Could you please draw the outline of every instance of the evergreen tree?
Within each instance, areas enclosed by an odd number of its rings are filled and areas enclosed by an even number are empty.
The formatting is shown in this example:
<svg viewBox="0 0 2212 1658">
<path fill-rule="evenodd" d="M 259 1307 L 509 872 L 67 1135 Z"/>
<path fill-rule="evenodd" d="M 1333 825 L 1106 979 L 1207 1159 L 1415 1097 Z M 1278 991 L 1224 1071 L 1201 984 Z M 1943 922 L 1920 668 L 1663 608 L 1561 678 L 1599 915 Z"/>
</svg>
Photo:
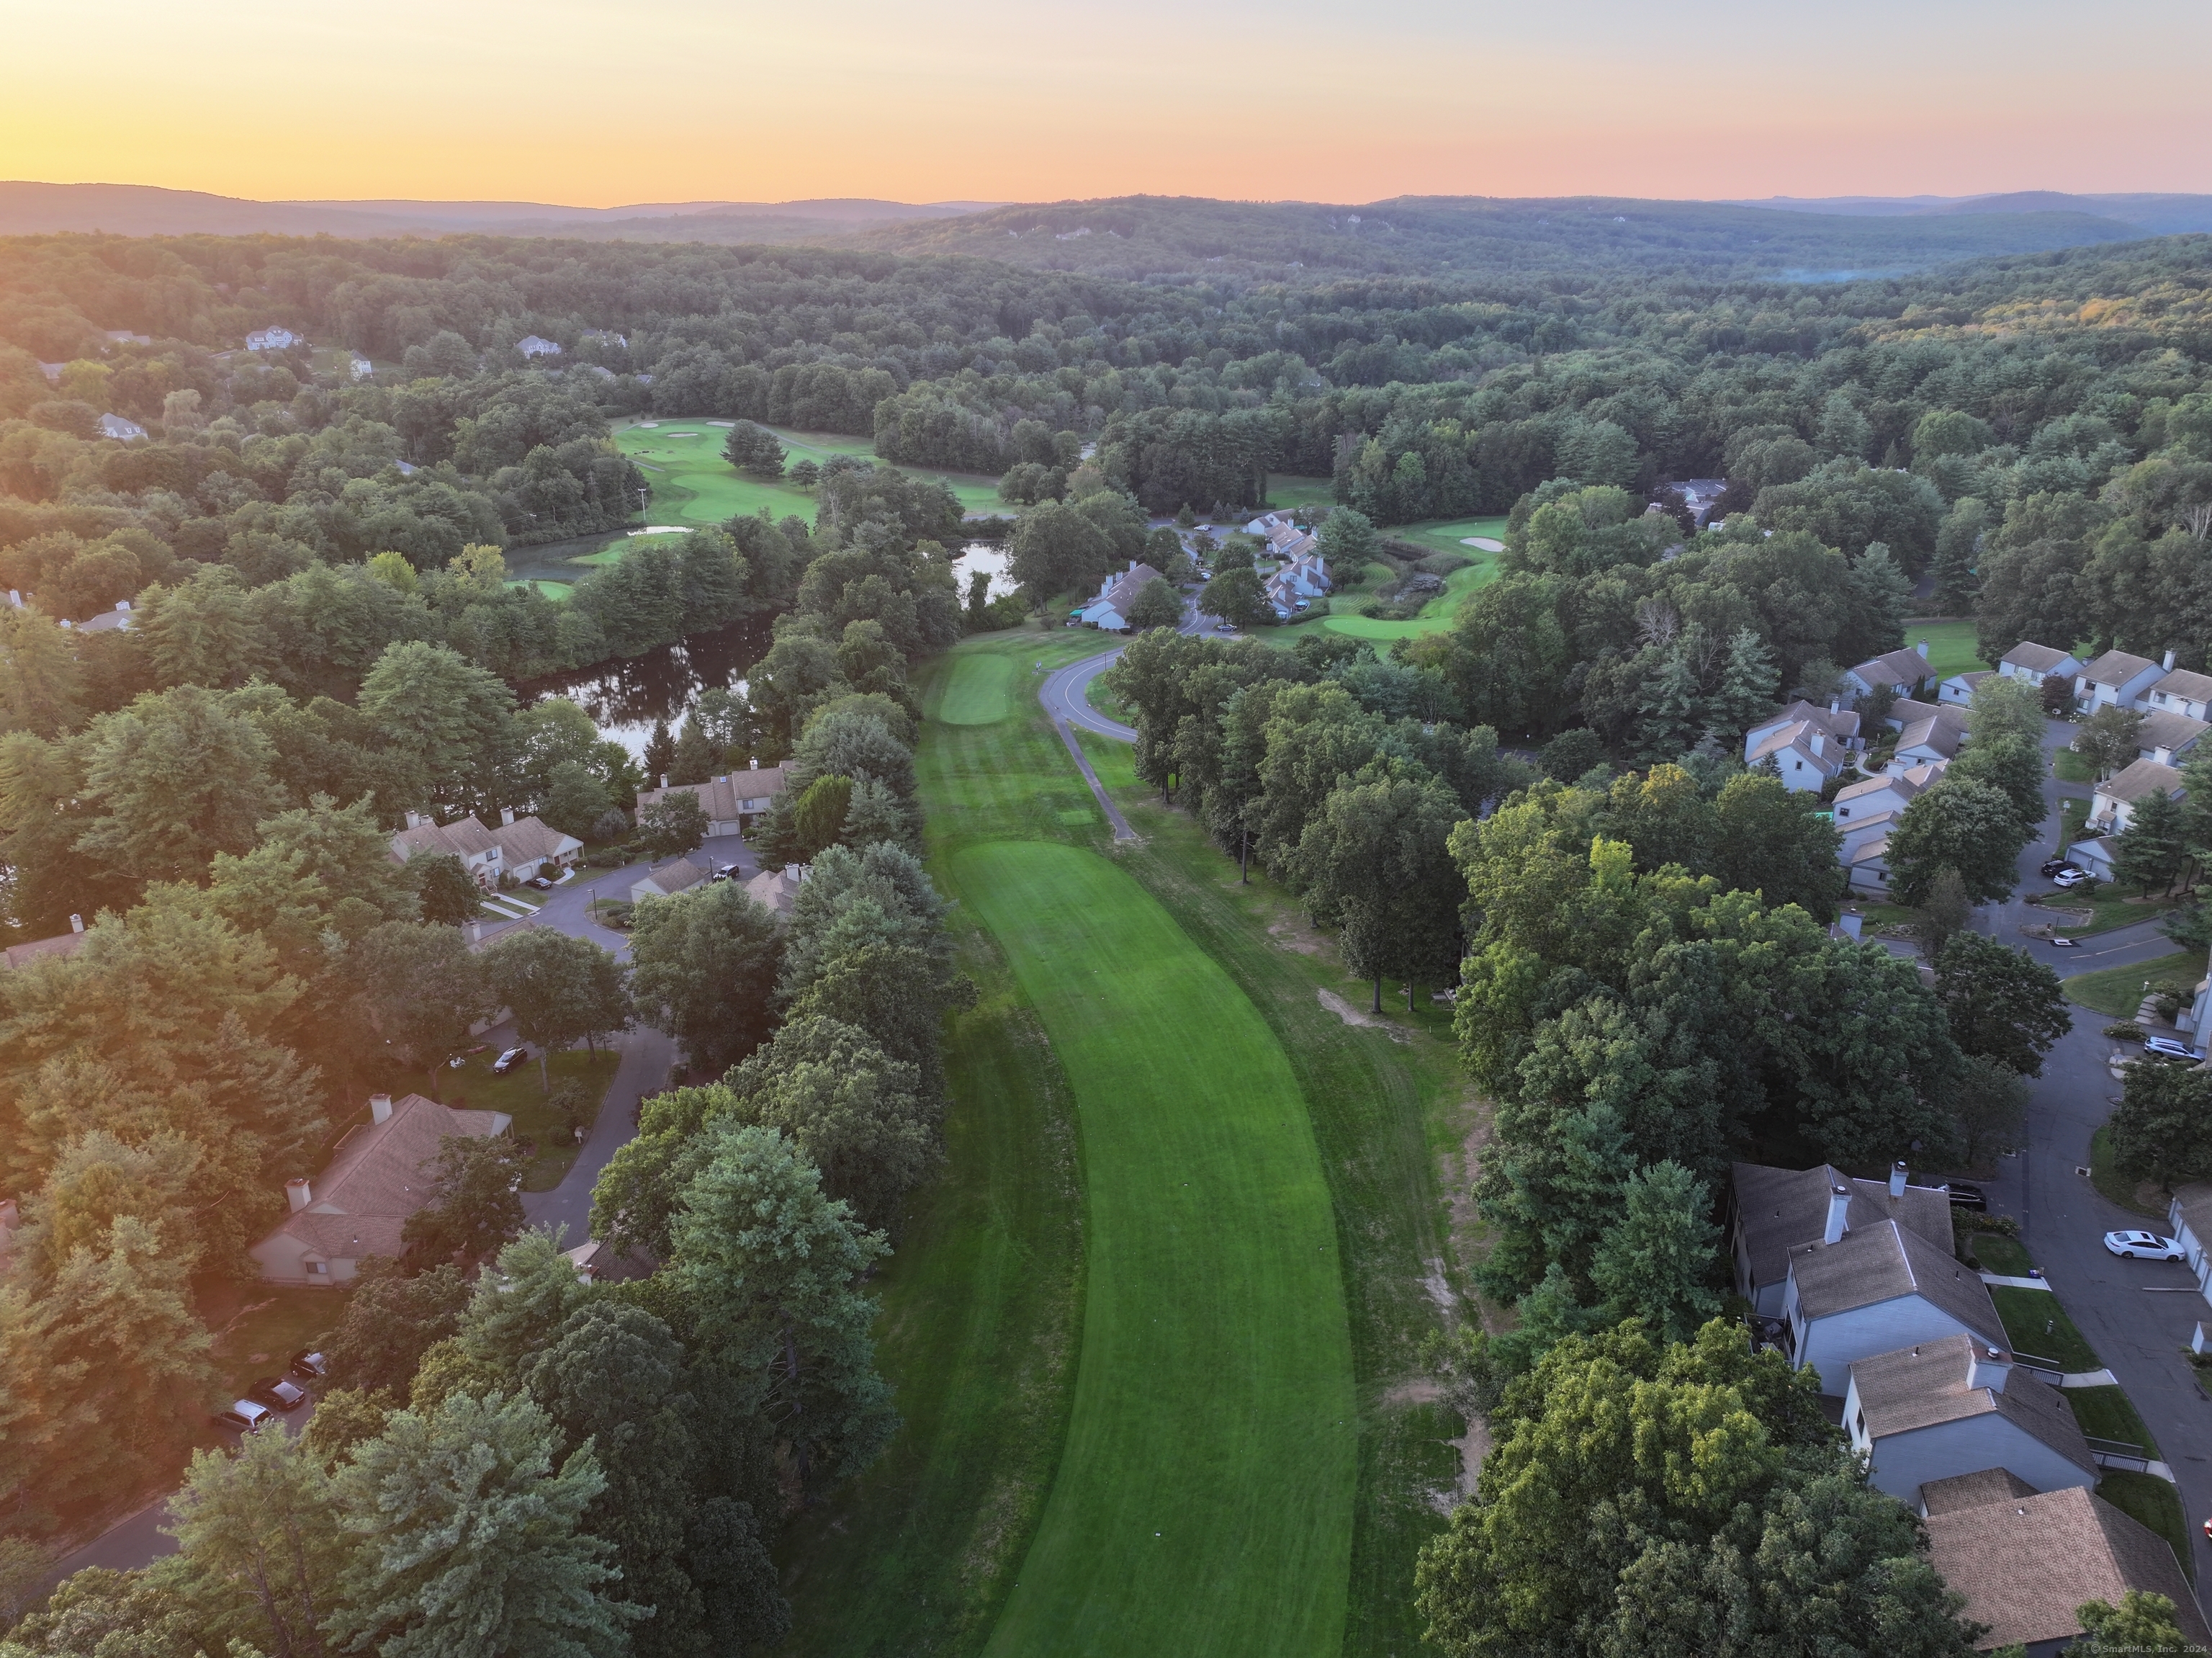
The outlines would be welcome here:
<svg viewBox="0 0 2212 1658">
<path fill-rule="evenodd" d="M 1775 710 L 1778 677 L 1771 653 L 1756 630 L 1746 625 L 1731 635 L 1719 685 L 1705 708 L 1704 724 L 1735 738 L 1740 735 Z"/>
<path fill-rule="evenodd" d="M 1638 701 L 1634 737 L 1639 758 L 1647 760 L 1670 760 L 1694 745 L 1701 731 L 1705 704 L 1696 674 L 1685 652 L 1678 647 L 1668 654 L 1656 671 L 1646 678 Z"/>
<path fill-rule="evenodd" d="M 748 1387 L 757 1414 L 789 1448 L 797 1486 L 810 1502 L 829 1482 L 858 1472 L 874 1458 L 896 1425 L 888 1388 L 875 1370 L 872 1329 L 877 1304 L 859 1288 L 872 1263 L 889 1253 L 881 1234 L 863 1230 L 847 1205 L 823 1194 L 819 1174 L 791 1143 L 772 1129 L 726 1124 L 715 1136 L 709 1161 L 689 1186 L 673 1229 L 675 1279 L 696 1311 L 700 1342 L 715 1363 Z"/>
<path fill-rule="evenodd" d="M 1986 509 L 1978 498 L 1966 496 L 1954 503 L 1939 528 L 1932 567 L 1935 601 L 1941 613 L 1954 616 L 1972 616 L 1979 585 L 1978 564 L 1988 524 Z"/>
<path fill-rule="evenodd" d="M 1591 1265 L 1591 1281 L 1615 1317 L 1645 1317 L 1663 1340 L 1685 1341 L 1720 1311 L 1721 1296 L 1710 1286 L 1721 1239 L 1706 1187 L 1678 1163 L 1662 1161 L 1638 1170 L 1623 1189 L 1620 1218 L 1601 1240 Z"/>
<path fill-rule="evenodd" d="M 184 1576 L 194 1601 L 216 1608 L 215 1633 L 246 1639 L 270 1658 L 319 1658 L 332 1649 L 324 1633 L 337 1598 L 337 1583 L 351 1540 L 340 1530 L 327 1471 L 317 1454 L 291 1433 L 278 1431 L 245 1435 L 236 1452 L 196 1451 L 182 1484 L 168 1505 Z"/>
<path fill-rule="evenodd" d="M 612 1547 L 584 1529 L 584 1516 L 607 1482 L 589 1442 L 554 1464 L 559 1438 L 552 1422 L 528 1396 L 476 1398 L 461 1393 L 426 1414 L 396 1411 L 380 1436 L 361 1444 L 333 1478 L 341 1525 L 359 1540 L 341 1578 L 344 1601 L 330 1619 L 333 1633 L 349 1644 L 398 1658 L 617 1658 L 627 1649 L 626 1629 L 645 1609 L 611 1599 L 617 1571 L 605 1563 Z"/>
<path fill-rule="evenodd" d="M 680 728 L 665 771 L 672 784 L 697 784 L 706 783 L 720 768 L 720 756 L 695 717 L 687 717 Z"/>
<path fill-rule="evenodd" d="M 665 718 L 656 718 L 653 730 L 644 748 L 642 758 L 649 782 L 654 788 L 665 786 L 675 759 L 675 745 Z"/>
<path fill-rule="evenodd" d="M 2160 789 L 2153 789 L 2135 802 L 2127 828 L 2117 838 L 2112 863 L 2115 881 L 2136 885 L 2146 898 L 2154 887 L 2168 888 L 2179 877 L 2190 860 L 2185 839 L 2186 808 Z"/>
</svg>

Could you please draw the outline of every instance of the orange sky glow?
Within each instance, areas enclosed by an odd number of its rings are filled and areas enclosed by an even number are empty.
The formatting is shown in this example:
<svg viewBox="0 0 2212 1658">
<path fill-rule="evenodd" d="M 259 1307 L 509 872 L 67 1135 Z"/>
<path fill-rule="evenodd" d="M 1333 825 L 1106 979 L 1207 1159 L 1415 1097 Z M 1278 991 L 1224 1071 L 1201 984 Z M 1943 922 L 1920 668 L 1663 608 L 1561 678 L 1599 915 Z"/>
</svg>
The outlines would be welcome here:
<svg viewBox="0 0 2212 1658">
<path fill-rule="evenodd" d="M 393 0 L 368 10 L 222 0 L 196 8 L 119 0 L 101 9 L 97 50 L 88 49 L 82 13 L 52 6 L 7 23 L 0 91 L 0 178 L 149 184 L 265 198 L 526 199 L 579 204 L 864 196 L 908 199 L 1034 200 L 1139 192 L 1358 202 L 1401 194 L 1605 194 L 1691 198 L 1990 191 L 2212 191 L 2212 106 L 2197 81 L 2212 9 L 2160 0 L 2112 0 L 2093 15 L 2042 0 L 1870 0 L 1814 13 L 1705 0 L 1662 9 L 1603 0 L 1545 11 L 1482 1 L 1405 0 L 1377 16 L 1300 0 L 1085 9 L 957 0 L 927 8 L 857 0 L 834 10 L 692 0 Z"/>
</svg>

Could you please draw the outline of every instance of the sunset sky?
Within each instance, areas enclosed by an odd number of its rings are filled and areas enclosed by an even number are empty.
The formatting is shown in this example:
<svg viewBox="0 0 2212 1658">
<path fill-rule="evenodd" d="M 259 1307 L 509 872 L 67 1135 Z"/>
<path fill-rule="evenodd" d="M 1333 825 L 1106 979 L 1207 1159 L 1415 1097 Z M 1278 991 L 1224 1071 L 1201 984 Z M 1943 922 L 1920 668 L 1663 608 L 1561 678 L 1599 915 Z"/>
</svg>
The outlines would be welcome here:
<svg viewBox="0 0 2212 1658">
<path fill-rule="evenodd" d="M 258 198 L 521 198 L 580 204 L 830 196 L 1024 200 L 1144 192 L 1363 202 L 1402 193 L 1705 197 L 2066 190 L 2212 190 L 2212 101 L 2202 84 L 2212 6 L 2148 0 L 2063 8 L 2047 0 L 1867 0 L 1844 8 L 1594 0 L 1555 7 L 1429 0 L 1361 9 L 1310 0 L 1128 0 L 1112 9 L 953 0 L 927 7 L 871 0 L 817 7 L 685 0 L 388 0 L 368 9 L 264 0 L 116 0 L 98 9 L 25 7 L 8 21 L 0 81 L 0 178 L 149 184 Z"/>
</svg>

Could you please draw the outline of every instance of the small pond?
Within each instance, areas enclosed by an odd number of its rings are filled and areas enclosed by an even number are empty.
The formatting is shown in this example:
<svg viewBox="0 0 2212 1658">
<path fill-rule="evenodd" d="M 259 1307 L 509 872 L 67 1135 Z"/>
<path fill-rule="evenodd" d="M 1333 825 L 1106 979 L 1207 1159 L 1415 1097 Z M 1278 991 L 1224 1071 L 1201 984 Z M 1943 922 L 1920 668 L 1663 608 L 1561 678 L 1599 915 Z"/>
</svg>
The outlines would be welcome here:
<svg viewBox="0 0 2212 1658">
<path fill-rule="evenodd" d="M 987 598 L 995 600 L 1015 592 L 1018 585 L 1009 573 L 1010 554 L 1001 545 L 979 541 L 968 543 L 953 564 L 960 599 L 964 606 L 972 575 L 979 570 L 990 576 Z"/>
<path fill-rule="evenodd" d="M 770 642 L 768 619 L 762 617 L 697 633 L 635 657 L 527 682 L 518 689 L 526 701 L 550 694 L 576 701 L 593 720 L 605 737 L 621 743 L 641 759 L 657 721 L 665 720 L 673 733 L 701 692 L 711 688 L 743 689 L 744 674 L 766 651 Z"/>
</svg>

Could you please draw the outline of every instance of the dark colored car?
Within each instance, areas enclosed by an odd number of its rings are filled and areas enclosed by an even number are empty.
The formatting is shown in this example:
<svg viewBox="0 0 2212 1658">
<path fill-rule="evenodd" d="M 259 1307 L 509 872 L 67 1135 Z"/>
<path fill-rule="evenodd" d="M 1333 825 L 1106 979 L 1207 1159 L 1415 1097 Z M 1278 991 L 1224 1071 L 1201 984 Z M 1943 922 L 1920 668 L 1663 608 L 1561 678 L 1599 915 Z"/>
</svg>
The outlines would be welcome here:
<svg viewBox="0 0 2212 1658">
<path fill-rule="evenodd" d="M 530 877 L 522 884 L 534 890 L 544 891 L 550 890 L 556 884 L 553 881 L 542 875 Z"/>
<path fill-rule="evenodd" d="M 1986 1196 L 1981 1188 L 1970 1183 L 1952 1182 L 1948 1188 L 1949 1202 L 1953 1206 L 1978 1212 L 1986 1212 L 1988 1206 Z"/>
<path fill-rule="evenodd" d="M 324 1355 L 315 1350 L 303 1350 L 292 1356 L 287 1373 L 295 1379 L 304 1381 L 324 1379 L 327 1375 L 327 1363 Z"/>
<path fill-rule="evenodd" d="M 2045 878 L 2054 877 L 2063 871 L 2077 870 L 2079 867 L 2070 861 L 2063 859 L 2051 859 L 2039 865 L 2039 874 Z"/>
<path fill-rule="evenodd" d="M 494 1075 L 503 1076 L 520 1064 L 528 1058 L 526 1048 L 518 1045 L 503 1051 L 493 1063 L 491 1069 Z"/>
<path fill-rule="evenodd" d="M 256 1381 L 247 1390 L 247 1397 L 254 1402 L 273 1411 L 291 1411 L 307 1401 L 307 1394 L 297 1383 L 282 1377 L 270 1377 Z"/>
</svg>

